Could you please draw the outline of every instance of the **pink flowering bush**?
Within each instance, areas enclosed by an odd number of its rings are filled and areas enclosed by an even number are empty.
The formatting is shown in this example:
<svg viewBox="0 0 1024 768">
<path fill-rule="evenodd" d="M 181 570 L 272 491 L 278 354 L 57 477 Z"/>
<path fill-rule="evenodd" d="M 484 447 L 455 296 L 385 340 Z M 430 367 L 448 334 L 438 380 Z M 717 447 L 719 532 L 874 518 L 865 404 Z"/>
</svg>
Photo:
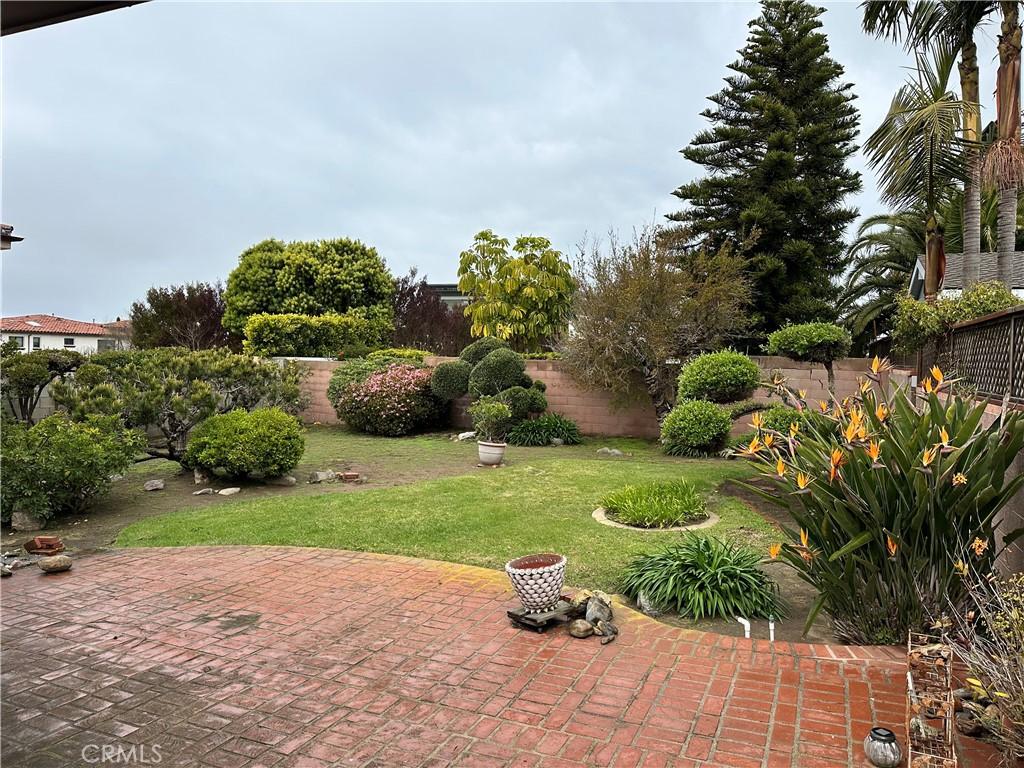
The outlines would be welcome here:
<svg viewBox="0 0 1024 768">
<path fill-rule="evenodd" d="M 361 382 L 349 385 L 336 399 L 335 406 L 338 416 L 354 429 L 371 434 L 390 436 L 406 435 L 437 422 L 441 413 L 440 403 L 432 394 L 430 386 L 432 370 L 403 364 L 394 364 L 383 370 L 373 373 Z"/>
</svg>

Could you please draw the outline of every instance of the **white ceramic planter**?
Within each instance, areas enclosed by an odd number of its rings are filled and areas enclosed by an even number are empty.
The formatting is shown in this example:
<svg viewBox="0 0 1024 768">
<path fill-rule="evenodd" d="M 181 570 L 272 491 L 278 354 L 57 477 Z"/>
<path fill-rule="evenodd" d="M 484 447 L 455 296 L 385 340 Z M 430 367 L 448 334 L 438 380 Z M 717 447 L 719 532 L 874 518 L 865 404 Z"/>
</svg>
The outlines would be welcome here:
<svg viewBox="0 0 1024 768">
<path fill-rule="evenodd" d="M 478 441 L 478 453 L 479 461 L 482 465 L 489 466 L 496 466 L 502 463 L 507 444 L 482 441 Z"/>
<path fill-rule="evenodd" d="M 524 556 L 508 562 L 505 568 L 515 591 L 526 610 L 535 613 L 553 608 L 561 596 L 567 559 L 563 556 L 551 552 Z"/>
</svg>

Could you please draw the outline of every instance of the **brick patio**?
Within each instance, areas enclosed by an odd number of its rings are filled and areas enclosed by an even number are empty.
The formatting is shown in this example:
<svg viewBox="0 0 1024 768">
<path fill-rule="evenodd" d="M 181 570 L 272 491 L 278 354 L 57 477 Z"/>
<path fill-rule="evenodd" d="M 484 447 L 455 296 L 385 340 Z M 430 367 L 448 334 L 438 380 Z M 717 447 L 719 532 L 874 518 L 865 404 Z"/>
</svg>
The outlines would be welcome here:
<svg viewBox="0 0 1024 768">
<path fill-rule="evenodd" d="M 92 745 L 111 745 L 151 759 L 158 746 L 162 766 L 212 766 L 224 768 L 351 766 L 779 766 L 824 768 L 867 765 L 858 744 L 872 723 L 900 729 L 903 716 L 903 666 L 889 650 L 746 641 L 672 628 L 625 609 L 618 610 L 621 638 L 608 646 L 572 639 L 559 630 L 541 636 L 510 628 L 503 611 L 515 603 L 502 573 L 473 567 L 359 553 L 306 548 L 212 548 L 125 550 L 80 559 L 70 573 L 50 576 L 24 569 L 2 583 L 2 757 L 5 768 L 99 765 Z"/>
</svg>

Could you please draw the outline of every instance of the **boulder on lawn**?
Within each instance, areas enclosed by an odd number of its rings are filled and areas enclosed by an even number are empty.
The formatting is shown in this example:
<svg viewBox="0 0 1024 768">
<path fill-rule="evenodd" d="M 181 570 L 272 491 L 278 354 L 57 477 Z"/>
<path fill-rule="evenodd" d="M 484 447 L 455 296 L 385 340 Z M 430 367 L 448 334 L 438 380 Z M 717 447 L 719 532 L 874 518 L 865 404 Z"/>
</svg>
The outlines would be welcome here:
<svg viewBox="0 0 1024 768">
<path fill-rule="evenodd" d="M 241 487 L 230 487 L 229 488 L 225 488 L 218 491 L 218 494 L 224 496 L 229 496 L 237 494 L 241 492 Z"/>
<path fill-rule="evenodd" d="M 34 515 L 20 511 L 13 511 L 11 519 L 11 525 L 14 530 L 21 531 L 34 531 L 43 529 L 46 524 L 44 520 Z"/>
<path fill-rule="evenodd" d="M 203 495 L 211 495 L 216 492 L 212 487 L 206 487 L 199 490 L 193 492 L 192 495 L 196 496 Z"/>
<path fill-rule="evenodd" d="M 56 555 L 42 558 L 36 562 L 40 569 L 46 573 L 57 573 L 70 570 L 72 567 L 72 559 L 66 555 Z"/>
<path fill-rule="evenodd" d="M 157 491 L 165 489 L 165 481 L 162 479 L 153 479 L 145 482 L 143 488 L 144 491 Z"/>
<path fill-rule="evenodd" d="M 597 450 L 597 455 L 603 456 L 616 457 L 621 457 L 625 454 L 621 450 L 607 447 L 603 447 Z"/>
<path fill-rule="evenodd" d="M 326 470 L 324 471 L 315 471 L 310 474 L 308 482 L 311 484 L 317 484 L 325 482 L 333 482 L 336 478 L 336 473 L 331 470 Z"/>
<path fill-rule="evenodd" d="M 205 484 L 209 482 L 209 478 L 207 474 L 196 467 L 193 471 L 194 475 L 194 484 L 199 485 Z"/>
</svg>

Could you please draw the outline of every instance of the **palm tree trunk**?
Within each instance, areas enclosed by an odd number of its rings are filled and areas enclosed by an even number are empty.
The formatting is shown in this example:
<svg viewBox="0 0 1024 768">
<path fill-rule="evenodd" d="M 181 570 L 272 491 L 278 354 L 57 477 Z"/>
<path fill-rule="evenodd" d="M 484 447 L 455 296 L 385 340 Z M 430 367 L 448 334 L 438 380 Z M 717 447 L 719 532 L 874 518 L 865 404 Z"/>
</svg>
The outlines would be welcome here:
<svg viewBox="0 0 1024 768">
<path fill-rule="evenodd" d="M 1012 253 L 1015 249 L 1017 189 L 1021 181 L 1022 159 L 1020 144 L 1020 89 L 1021 27 L 1019 21 L 1018 0 L 1003 0 L 1000 5 L 1003 18 L 998 46 L 1000 64 L 997 75 L 997 106 L 998 144 L 1001 159 L 997 167 L 998 171 L 996 175 L 999 188 L 999 201 L 997 243 L 999 254 Z"/>
<path fill-rule="evenodd" d="M 962 98 L 968 109 L 964 123 L 964 139 L 968 143 L 967 158 L 967 177 L 964 190 L 963 213 L 963 254 L 979 254 L 981 249 L 981 159 L 977 148 L 969 146 L 978 142 L 981 129 L 979 82 L 979 71 L 977 59 L 977 47 L 972 36 L 962 46 L 959 68 L 961 84 Z"/>
</svg>

